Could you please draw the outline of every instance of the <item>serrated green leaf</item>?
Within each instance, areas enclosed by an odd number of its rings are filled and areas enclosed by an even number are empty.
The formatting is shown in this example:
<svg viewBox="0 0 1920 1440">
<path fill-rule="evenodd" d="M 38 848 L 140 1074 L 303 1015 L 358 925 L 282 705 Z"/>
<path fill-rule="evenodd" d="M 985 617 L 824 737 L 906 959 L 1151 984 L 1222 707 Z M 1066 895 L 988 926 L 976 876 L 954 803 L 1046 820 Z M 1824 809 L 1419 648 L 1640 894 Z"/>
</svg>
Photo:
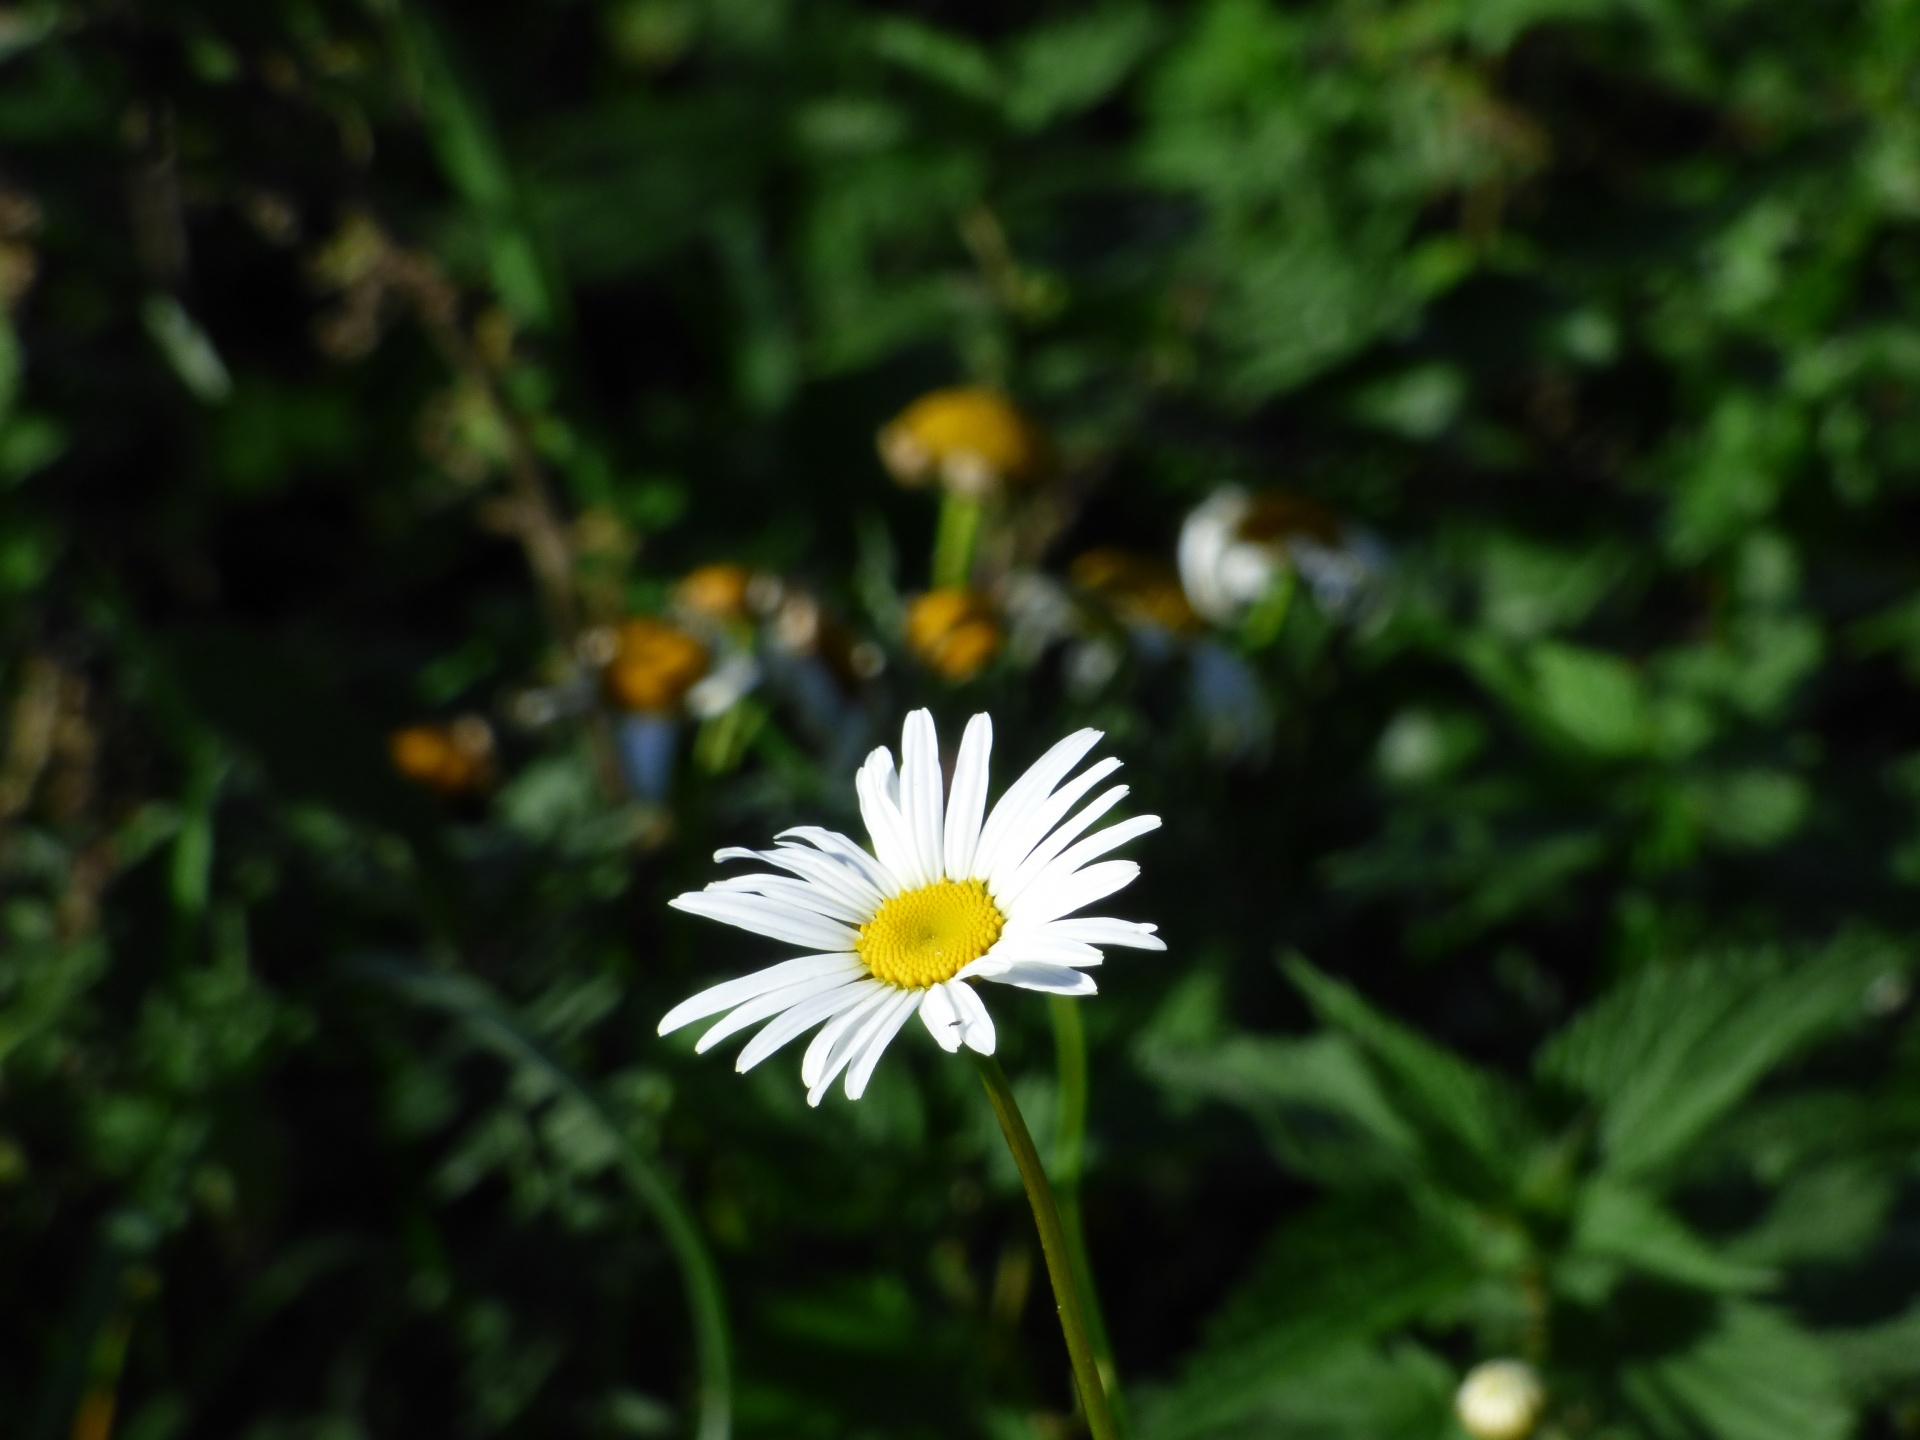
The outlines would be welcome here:
<svg viewBox="0 0 1920 1440">
<path fill-rule="evenodd" d="M 1820 1337 L 1832 1358 L 1845 1391 L 1863 1402 L 1879 1400 L 1891 1393 L 1920 1384 L 1920 1304 L 1875 1325 L 1826 1332 Z"/>
<path fill-rule="evenodd" d="M 1774 1310 L 1737 1302 L 1726 1305 L 1721 1324 L 1683 1355 L 1627 1367 L 1622 1388 L 1658 1440 L 1704 1434 L 1715 1440 L 1844 1440 L 1853 1427 L 1833 1361 L 1819 1341 Z"/>
<path fill-rule="evenodd" d="M 1762 1221 L 1723 1247 L 1726 1256 L 1759 1266 L 1851 1260 L 1864 1252 L 1881 1232 L 1897 1193 L 1896 1177 L 1867 1163 L 1840 1161 L 1795 1177 L 1778 1195 Z"/>
<path fill-rule="evenodd" d="M 1764 1076 L 1821 1037 L 1863 1017 L 1867 990 L 1880 976 L 1905 969 L 1905 960 L 1881 947 L 1840 941 L 1826 950 L 1790 959 L 1776 952 L 1735 953 L 1647 969 L 1629 979 L 1553 1040 L 1538 1057 L 1540 1076 L 1586 1096 L 1598 1110 L 1602 1164 L 1618 1176 L 1649 1175 L 1676 1161 L 1706 1130 L 1730 1112 Z"/>
<path fill-rule="evenodd" d="M 1358 1050 L 1347 1037 L 1329 1034 L 1303 1039 L 1239 1036 L 1187 1048 L 1163 1044 L 1140 1048 L 1141 1067 L 1175 1094 L 1212 1099 L 1240 1107 L 1254 1118 L 1289 1167 L 1339 1185 L 1402 1171 L 1420 1146 L 1417 1135 L 1394 1111 Z"/>
<path fill-rule="evenodd" d="M 1717 1252 L 1643 1189 L 1600 1178 L 1585 1186 L 1576 1205 L 1570 1255 L 1576 1266 L 1589 1257 L 1614 1261 L 1652 1277 L 1695 1288 L 1724 1293 L 1750 1293 L 1771 1288 L 1776 1276 L 1764 1266 L 1729 1258 Z"/>
<path fill-rule="evenodd" d="M 1137 1427 L 1140 1440 L 1257 1440 L 1282 1434 L 1293 1440 L 1434 1440 L 1447 1421 L 1455 1380 L 1451 1367 L 1423 1347 L 1405 1341 L 1384 1347 L 1349 1345 L 1321 1356 L 1310 1368 L 1271 1371 L 1239 1389 L 1225 1390 L 1211 1386 L 1197 1395 L 1183 1388 L 1151 1398 Z"/>
<path fill-rule="evenodd" d="M 1365 1386 L 1348 1394 L 1354 1411 L 1341 1414 L 1324 1399 L 1337 1391 L 1336 1377 L 1351 1377 L 1381 1355 L 1373 1343 L 1433 1307 L 1446 1305 L 1474 1280 L 1474 1265 L 1450 1237 L 1401 1199 L 1384 1196 L 1360 1202 L 1332 1202 L 1281 1228 L 1213 1325 L 1180 1381 L 1147 1404 L 1140 1427 L 1143 1440 L 1184 1440 L 1189 1437 L 1282 1432 L 1336 1436 L 1410 1432 L 1366 1431 L 1366 1420 L 1388 1425 L 1397 1404 L 1378 1414 L 1366 1411 Z M 1286 1422 L 1333 1428 L 1293 1430 Z"/>
<path fill-rule="evenodd" d="M 1442 1163 L 1459 1156 L 1467 1159 L 1483 1182 L 1487 1177 L 1508 1175 L 1517 1167 L 1529 1133 L 1518 1099 L 1497 1079 L 1373 1008 L 1355 991 L 1319 971 L 1299 957 L 1291 957 L 1282 966 L 1324 1022 L 1350 1036 L 1376 1064 L 1390 1103 L 1421 1135 L 1428 1154 Z"/>
</svg>

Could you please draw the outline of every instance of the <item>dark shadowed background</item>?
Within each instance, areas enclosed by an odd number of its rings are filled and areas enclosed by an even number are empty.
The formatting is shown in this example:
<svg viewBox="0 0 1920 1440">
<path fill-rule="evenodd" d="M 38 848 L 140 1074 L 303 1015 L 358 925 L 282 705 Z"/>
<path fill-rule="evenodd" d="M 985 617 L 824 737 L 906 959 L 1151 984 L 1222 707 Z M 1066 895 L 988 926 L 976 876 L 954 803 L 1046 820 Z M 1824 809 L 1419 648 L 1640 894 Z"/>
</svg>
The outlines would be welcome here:
<svg viewBox="0 0 1920 1440">
<path fill-rule="evenodd" d="M 792 1050 L 745 1076 L 653 1026 L 678 999 L 783 952 L 664 907 L 714 875 L 711 852 L 802 822 L 856 829 L 851 767 L 925 703 L 951 743 L 974 710 L 994 713 L 998 785 L 1070 728 L 1097 725 L 1158 831 L 1116 913 L 1159 923 L 1168 954 L 1113 953 L 1081 1010 L 1092 1060 L 1081 1205 L 1134 1440 L 1461 1440 L 1454 1389 L 1483 1360 L 1524 1359 L 1545 1384 L 1540 1440 L 1883 1440 L 1920 1433 L 1920 1036 L 1910 998 L 1920 865 L 1920 14 L 1895 0 L 1144 0 L 1042 5 L 766 0 L 67 0 L 0 6 L 0 1433 L 23 1440 L 353 1440 L 627 1436 L 914 1437 L 1055 1440 L 1077 1432 L 1064 1355 L 1019 1185 L 970 1070 L 905 1031 L 864 1099 L 807 1109 Z M 994 994 L 1004 1059 L 1045 1147 L 1061 1155 L 1061 1055 L 1045 996 Z"/>
</svg>

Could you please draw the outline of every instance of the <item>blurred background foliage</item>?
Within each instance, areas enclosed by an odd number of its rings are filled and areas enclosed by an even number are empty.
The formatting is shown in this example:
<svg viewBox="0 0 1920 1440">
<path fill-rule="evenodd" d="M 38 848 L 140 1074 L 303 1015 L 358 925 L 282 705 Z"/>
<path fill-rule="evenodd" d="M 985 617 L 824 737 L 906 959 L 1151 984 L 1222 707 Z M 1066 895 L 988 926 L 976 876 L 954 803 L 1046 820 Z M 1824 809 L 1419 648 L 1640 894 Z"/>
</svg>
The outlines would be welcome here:
<svg viewBox="0 0 1920 1440">
<path fill-rule="evenodd" d="M 853 827 L 850 766 L 913 705 L 996 716 L 1000 781 L 1071 726 L 1103 727 L 1158 834 L 1122 912 L 1161 924 L 1168 956 L 1120 955 L 1084 1008 L 1092 1075 L 1084 1157 L 1042 1000 L 1000 1007 L 1006 1063 L 1081 1205 L 1135 1437 L 1826 1440 L 1920 1434 L 1920 1034 L 1909 999 L 1920 858 L 1920 10 L 1902 0 L 1123 0 L 1068 6 L 828 1 L 16 0 L 0 16 L 0 1428 L 25 1440 L 671 1435 L 956 1436 L 1050 1440 L 1078 1427 L 1022 1196 L 972 1077 L 917 1042 L 895 1048 L 865 1101 L 807 1110 L 788 1055 L 742 1079 L 652 1029 L 669 1004 L 767 954 L 663 908 L 709 875 L 711 851 L 799 822 Z M 1454 1399 L 1463 1374 L 1498 1357 L 1526 1361 L 1545 1389 L 1507 1428 Z"/>
</svg>

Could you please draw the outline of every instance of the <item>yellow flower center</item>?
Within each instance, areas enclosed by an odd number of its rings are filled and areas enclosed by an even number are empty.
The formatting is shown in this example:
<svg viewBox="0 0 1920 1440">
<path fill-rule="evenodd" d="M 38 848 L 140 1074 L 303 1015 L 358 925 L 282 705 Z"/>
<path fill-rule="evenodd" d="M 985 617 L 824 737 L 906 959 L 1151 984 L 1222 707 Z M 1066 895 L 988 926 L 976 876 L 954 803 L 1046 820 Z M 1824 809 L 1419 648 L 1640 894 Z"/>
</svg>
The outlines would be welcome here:
<svg viewBox="0 0 1920 1440">
<path fill-rule="evenodd" d="M 874 977 L 898 988 L 921 989 L 949 980 L 968 964 L 986 953 L 998 939 L 1006 921 L 981 880 L 942 880 L 886 900 L 870 922 L 860 929 L 856 949 Z"/>
</svg>

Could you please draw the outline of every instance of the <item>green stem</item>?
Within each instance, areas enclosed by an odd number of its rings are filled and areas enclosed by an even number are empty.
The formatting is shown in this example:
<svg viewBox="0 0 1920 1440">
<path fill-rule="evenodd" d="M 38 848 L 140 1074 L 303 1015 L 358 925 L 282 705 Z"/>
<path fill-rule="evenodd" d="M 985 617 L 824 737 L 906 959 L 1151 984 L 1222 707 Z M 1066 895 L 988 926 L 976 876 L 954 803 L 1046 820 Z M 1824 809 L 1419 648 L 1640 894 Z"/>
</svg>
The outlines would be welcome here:
<svg viewBox="0 0 1920 1440">
<path fill-rule="evenodd" d="M 1058 1112 L 1051 1170 L 1062 1226 L 1081 1290 L 1080 1298 L 1097 1367 L 1118 1429 L 1123 1437 L 1129 1429 L 1111 1345 L 1086 1244 L 1079 1195 L 1089 1094 L 1087 1048 L 1079 1003 L 1069 996 L 1051 995 L 1048 1002 L 1055 1036 L 1058 1079 Z"/>
<path fill-rule="evenodd" d="M 1076 1384 L 1092 1440 L 1118 1440 L 1088 1330 L 1073 1258 L 1046 1172 L 1003 1070 L 993 1056 L 972 1055 L 1024 1183 L 1036 1223 Z"/>
<path fill-rule="evenodd" d="M 932 583 L 935 588 L 961 587 L 970 584 L 974 557 L 983 518 L 983 505 L 980 500 L 947 493 L 943 498 L 936 534 L 932 567 Z"/>
<path fill-rule="evenodd" d="M 695 1440 L 731 1440 L 731 1382 L 728 1331 L 718 1273 L 688 1211 L 661 1174 L 628 1142 L 623 1141 L 621 1170 L 630 1187 L 652 1212 L 681 1268 L 694 1327 L 699 1378 L 698 1420 Z"/>
<path fill-rule="evenodd" d="M 731 1370 L 729 1333 L 718 1271 L 687 1207 L 668 1178 L 636 1144 L 593 1089 L 547 1049 L 487 987 L 473 977 L 426 970 L 392 961 L 366 960 L 358 968 L 420 1003 L 431 1005 L 462 1020 L 476 1037 L 511 1063 L 537 1072 L 559 1093 L 576 1106 L 615 1147 L 623 1180 L 654 1216 L 679 1267 L 687 1294 L 698 1370 L 698 1398 L 695 1440 L 731 1440 Z"/>
</svg>

